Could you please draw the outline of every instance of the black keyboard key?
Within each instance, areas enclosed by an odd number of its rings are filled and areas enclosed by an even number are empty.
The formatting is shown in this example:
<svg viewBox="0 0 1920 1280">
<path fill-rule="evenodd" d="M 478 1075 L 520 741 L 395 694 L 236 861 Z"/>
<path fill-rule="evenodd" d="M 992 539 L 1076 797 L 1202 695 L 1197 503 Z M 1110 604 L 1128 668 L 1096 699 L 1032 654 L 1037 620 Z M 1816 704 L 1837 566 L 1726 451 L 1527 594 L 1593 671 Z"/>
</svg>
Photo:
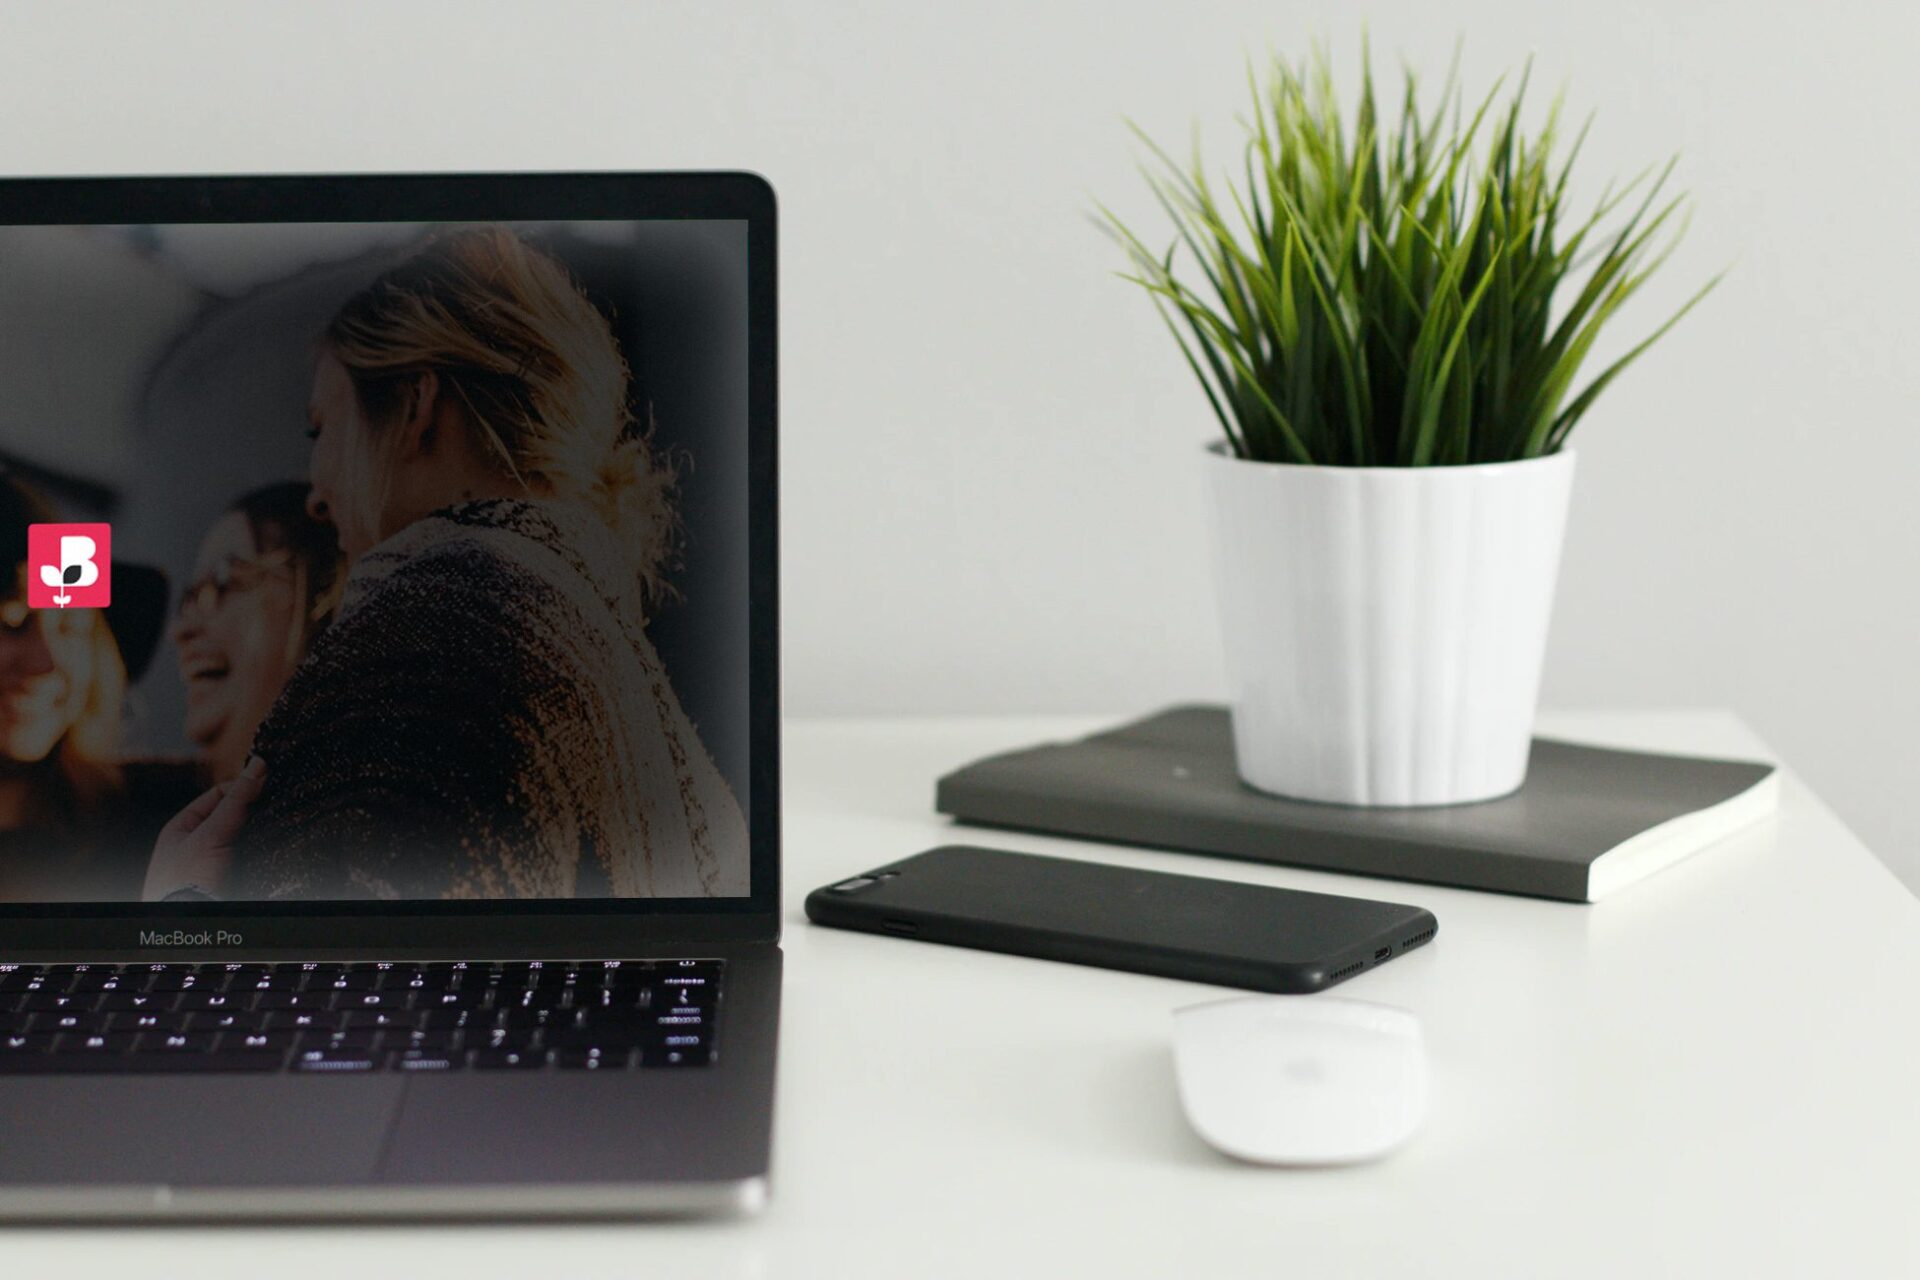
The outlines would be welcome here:
<svg viewBox="0 0 1920 1280">
<path fill-rule="evenodd" d="M 391 1030 L 381 1037 L 382 1046 L 389 1049 L 421 1051 L 444 1054 L 464 1047 L 464 1038 L 459 1032 L 447 1031 L 414 1030 Z"/>
<path fill-rule="evenodd" d="M 377 1046 L 381 1032 L 369 1029 L 341 1029 L 319 1028 L 297 1032 L 297 1047 L 303 1049 L 344 1049 L 369 1050 Z"/>
<path fill-rule="evenodd" d="M 495 1006 L 503 1008 L 538 1009 L 568 1008 L 572 1006 L 575 988 L 568 985 L 550 985 L 517 990 L 501 990 L 495 994 Z"/>
<path fill-rule="evenodd" d="M 67 1032 L 61 1034 L 54 1051 L 60 1054 L 83 1053 L 108 1054 L 126 1054 L 134 1049 L 141 1033 L 133 1032 Z"/>
<path fill-rule="evenodd" d="M 622 1011 L 629 1014 L 651 1008 L 656 1002 L 656 994 L 652 986 L 613 986 L 587 989 L 579 992 L 576 1002 L 577 1007 L 606 1009 Z"/>
<path fill-rule="evenodd" d="M 490 1006 L 491 994 L 486 988 L 462 989 L 422 993 L 415 998 L 413 1007 L 417 1009 L 467 1010 L 479 1010 Z"/>
<path fill-rule="evenodd" d="M 333 1006 L 337 1011 L 402 1010 L 408 1006 L 410 996 L 405 990 L 384 992 L 369 990 L 355 991 L 342 991 L 334 997 Z"/>
<path fill-rule="evenodd" d="M 143 989 L 146 981 L 144 975 L 135 974 L 129 975 L 114 969 L 102 967 L 77 976 L 70 989 L 76 993 L 99 993 L 113 991 Z"/>
<path fill-rule="evenodd" d="M 571 1028 L 596 1029 L 640 1029 L 647 1024 L 646 1016 L 637 1010 L 588 1008 L 574 1011 L 560 1025 Z"/>
<path fill-rule="evenodd" d="M 654 967 L 653 974 L 656 981 L 663 985 L 702 985 L 713 986 L 719 983 L 723 967 L 721 962 L 693 960 L 658 961 Z"/>
<path fill-rule="evenodd" d="M 451 973 L 431 973 L 423 971 L 415 971 L 382 984 L 381 990 L 403 990 L 414 993 L 416 1000 L 427 994 L 435 994 L 458 988 L 460 979 Z"/>
<path fill-rule="evenodd" d="M 193 973 L 168 973 L 158 975 L 147 985 L 146 990 L 157 993 L 163 992 L 178 993 L 189 991 L 221 991 L 225 986 L 224 976 L 210 976 L 205 978 Z"/>
<path fill-rule="evenodd" d="M 97 1009 L 104 1012 L 151 1012 L 172 1010 L 179 999 L 178 993 L 165 992 L 159 993 L 122 991 L 101 994 Z"/>
<path fill-rule="evenodd" d="M 294 992 L 275 989 L 259 993 L 252 999 L 252 1007 L 257 1010 L 268 1011 L 312 1011 L 329 1009 L 334 995 L 324 989 L 317 992 Z"/>
<path fill-rule="evenodd" d="M 262 975 L 268 971 L 264 966 L 238 963 L 203 966 L 201 973 L 203 984 L 217 982 L 222 990 L 250 989 L 256 985 Z"/>
<path fill-rule="evenodd" d="M 329 990 L 345 993 L 373 991 L 379 979 L 379 974 L 370 971 L 344 973 L 320 978 L 307 984 L 306 991 Z"/>
<path fill-rule="evenodd" d="M 540 985 L 559 985 L 565 981 L 569 971 L 567 964 L 557 962 L 524 962 L 503 964 L 499 969 L 500 985 L 521 988 Z"/>
<path fill-rule="evenodd" d="M 0 1055 L 17 1055 L 22 1056 L 44 1054 L 52 1050 L 57 1032 L 19 1032 L 0 1036 Z"/>
<path fill-rule="evenodd" d="M 470 1055 L 471 1065 L 478 1070 L 522 1070 L 537 1069 L 545 1066 L 545 1051 L 532 1049 L 478 1049 Z"/>
<path fill-rule="evenodd" d="M 543 1040 L 551 1047 L 572 1051 L 602 1050 L 608 1052 L 624 1052 L 639 1046 L 642 1038 L 637 1028 L 614 1028 L 610 1029 L 570 1029 L 548 1034 Z"/>
<path fill-rule="evenodd" d="M 170 1012 L 115 1012 L 103 1015 L 107 1030 L 135 1032 L 140 1031 L 173 1032 L 189 1030 L 195 1015 Z"/>
<path fill-rule="evenodd" d="M 672 1049 L 703 1046 L 708 1043 L 706 1036 L 699 1034 L 670 1034 L 656 1037 L 650 1043 L 657 1047 Z"/>
<path fill-rule="evenodd" d="M 102 997 L 91 993 L 72 994 L 48 992 L 38 992 L 27 995 L 20 1003 L 19 1011 L 28 1012 L 90 1011 L 97 1007 Z"/>
<path fill-rule="evenodd" d="M 196 987 L 182 993 L 175 1007 L 181 1011 L 232 1010 L 244 1010 L 251 1004 L 252 996 L 247 992 L 231 993 Z"/>
<path fill-rule="evenodd" d="M 462 1053 L 448 1050 L 406 1049 L 393 1054 L 390 1063 L 392 1069 L 401 1071 L 436 1072 L 462 1069 L 466 1064 Z"/>
<path fill-rule="evenodd" d="M 618 981 L 637 981 L 652 971 L 653 963 L 645 961 L 605 961 L 579 966 L 583 975 L 598 975 L 603 984 Z"/>
<path fill-rule="evenodd" d="M 631 1049 L 560 1049 L 553 1054 L 553 1064 L 561 1069 L 580 1070 L 623 1069 L 628 1066 L 633 1056 Z"/>
<path fill-rule="evenodd" d="M 650 1005 L 648 1011 L 656 1017 L 677 1016 L 696 1016 L 710 1019 L 717 1002 L 711 992 L 704 992 L 695 997 L 684 991 L 672 992 L 672 998 L 657 1000 Z M 680 999 L 681 995 L 689 998 Z"/>
<path fill-rule="evenodd" d="M 295 1052 L 291 1064 L 293 1070 L 301 1072 L 330 1073 L 349 1073 L 375 1070 L 384 1056 L 369 1049 L 335 1048 L 305 1048 Z"/>
<path fill-rule="evenodd" d="M 617 1006 L 631 1008 L 635 1003 L 633 990 L 624 991 L 600 985 L 579 989 L 574 995 L 573 1006 L 578 1009 L 597 1009 Z"/>
<path fill-rule="evenodd" d="M 285 1031 L 234 1031 L 224 1035 L 219 1044 L 219 1051 L 223 1053 L 246 1052 L 272 1053 L 282 1057 L 292 1048 L 296 1033 Z"/>
<path fill-rule="evenodd" d="M 167 1032 L 142 1032 L 138 1047 L 141 1053 L 173 1053 L 182 1054 L 207 1053 L 212 1050 L 217 1033 L 193 1031 Z"/>
<path fill-rule="evenodd" d="M 712 1051 L 704 1045 L 670 1048 L 647 1048 L 642 1050 L 642 1065 L 649 1067 L 694 1067 L 710 1065 Z"/>
<path fill-rule="evenodd" d="M 270 1015 L 242 1010 L 216 1010 L 175 1015 L 185 1018 L 189 1029 L 200 1031 L 262 1030 L 263 1020 Z"/>
<path fill-rule="evenodd" d="M 271 1011 L 260 1014 L 262 1028 L 266 1030 L 289 1030 L 298 1031 L 336 1028 L 340 1016 L 328 1010 L 290 1010 L 286 1011 Z"/>
<path fill-rule="evenodd" d="M 683 1012 L 658 1016 L 651 1019 L 647 1025 L 649 1030 L 656 1035 L 701 1034 L 708 1030 L 710 1020 L 699 1014 Z"/>
<path fill-rule="evenodd" d="M 410 1011 L 415 1026 L 425 1029 L 454 1030 L 480 1026 L 491 1025 L 494 1015 L 491 1010 L 434 1009 L 415 1009 Z"/>
<path fill-rule="evenodd" d="M 228 984 L 229 991 L 248 990 L 258 992 L 278 991 L 283 992 L 300 990 L 306 976 L 295 969 L 276 968 L 257 974 L 250 974 L 236 979 Z"/>
<path fill-rule="evenodd" d="M 182 1073 L 273 1072 L 281 1070 L 286 1064 L 285 1054 L 278 1052 L 239 1051 L 195 1054 L 154 1054 L 137 1052 L 125 1059 L 106 1060 L 112 1069 L 138 1073 Z"/>
</svg>

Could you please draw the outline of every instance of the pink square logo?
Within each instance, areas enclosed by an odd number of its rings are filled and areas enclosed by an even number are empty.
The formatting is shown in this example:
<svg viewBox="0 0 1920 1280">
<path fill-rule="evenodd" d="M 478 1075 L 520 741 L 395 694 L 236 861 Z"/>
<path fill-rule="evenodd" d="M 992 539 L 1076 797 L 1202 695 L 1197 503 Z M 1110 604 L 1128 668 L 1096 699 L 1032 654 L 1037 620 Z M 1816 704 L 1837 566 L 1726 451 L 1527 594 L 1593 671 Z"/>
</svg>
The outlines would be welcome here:
<svg viewBox="0 0 1920 1280">
<path fill-rule="evenodd" d="M 31 524 L 28 529 L 28 604 L 30 608 L 106 608 L 111 602 L 111 529 L 107 523 L 80 524 Z"/>
</svg>

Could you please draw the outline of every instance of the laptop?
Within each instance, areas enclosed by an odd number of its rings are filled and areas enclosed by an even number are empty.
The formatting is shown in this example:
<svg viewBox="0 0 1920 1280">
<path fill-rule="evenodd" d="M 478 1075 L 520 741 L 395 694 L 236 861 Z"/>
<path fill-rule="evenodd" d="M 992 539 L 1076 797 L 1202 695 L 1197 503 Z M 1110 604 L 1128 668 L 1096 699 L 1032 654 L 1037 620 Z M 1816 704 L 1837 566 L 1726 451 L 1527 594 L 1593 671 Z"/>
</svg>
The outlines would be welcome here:
<svg viewBox="0 0 1920 1280">
<path fill-rule="evenodd" d="M 775 452 L 775 203 L 763 179 L 734 172 L 0 179 L 0 794 L 0 1219 L 635 1216 L 750 1212 L 766 1199 L 781 960 Z"/>
</svg>

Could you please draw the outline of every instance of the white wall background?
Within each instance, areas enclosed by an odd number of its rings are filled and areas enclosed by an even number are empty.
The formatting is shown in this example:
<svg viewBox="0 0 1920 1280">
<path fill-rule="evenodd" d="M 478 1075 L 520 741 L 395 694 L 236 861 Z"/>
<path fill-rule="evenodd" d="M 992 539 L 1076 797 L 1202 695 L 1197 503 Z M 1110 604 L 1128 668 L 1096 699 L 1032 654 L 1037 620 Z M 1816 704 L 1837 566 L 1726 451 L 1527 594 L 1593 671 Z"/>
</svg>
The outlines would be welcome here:
<svg viewBox="0 0 1920 1280">
<path fill-rule="evenodd" d="M 1363 20 L 1383 61 L 1400 53 L 1437 79 L 1458 36 L 1470 86 L 1535 55 L 1536 85 L 1568 84 L 1570 108 L 1599 114 L 1583 163 L 1590 187 L 1678 151 L 1698 209 L 1690 241 L 1614 339 L 1621 346 L 1715 268 L 1735 266 L 1722 289 L 1603 400 L 1575 437 L 1583 458 L 1544 695 L 1560 706 L 1728 705 L 1755 724 L 1909 883 L 1920 888 L 1920 534 L 1912 494 L 1920 469 L 1919 122 L 1920 8 L 1908 3 L 1391 2 L 1027 0 L 1017 3 L 116 4 L 3 2 L 0 24 L 0 174 L 55 174 L 523 168 L 746 167 L 766 173 L 782 193 L 786 665 L 791 713 L 1136 709 L 1222 691 L 1195 455 L 1212 430 L 1207 408 L 1144 300 L 1109 275 L 1119 259 L 1085 216 L 1099 198 L 1157 232 L 1122 116 L 1174 143 L 1197 121 L 1224 162 L 1247 54 L 1328 39 L 1349 68 Z"/>
</svg>

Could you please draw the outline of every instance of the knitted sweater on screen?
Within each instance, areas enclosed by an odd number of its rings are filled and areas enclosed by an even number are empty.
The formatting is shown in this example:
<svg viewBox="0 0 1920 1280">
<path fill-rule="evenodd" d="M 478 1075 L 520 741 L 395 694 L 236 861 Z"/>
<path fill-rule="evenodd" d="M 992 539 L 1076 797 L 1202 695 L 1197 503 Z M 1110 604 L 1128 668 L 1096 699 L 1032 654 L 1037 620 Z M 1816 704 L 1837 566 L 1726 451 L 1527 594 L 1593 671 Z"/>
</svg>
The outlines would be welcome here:
<svg viewBox="0 0 1920 1280">
<path fill-rule="evenodd" d="M 401 530 L 355 562 L 336 614 L 260 729 L 255 746 L 269 770 L 236 849 L 226 896 L 236 899 L 460 899 L 740 895 L 748 892 L 748 838 L 742 811 L 685 714 L 645 630 L 636 580 L 607 527 L 581 509 L 547 502 L 486 500 L 444 509 Z"/>
</svg>

